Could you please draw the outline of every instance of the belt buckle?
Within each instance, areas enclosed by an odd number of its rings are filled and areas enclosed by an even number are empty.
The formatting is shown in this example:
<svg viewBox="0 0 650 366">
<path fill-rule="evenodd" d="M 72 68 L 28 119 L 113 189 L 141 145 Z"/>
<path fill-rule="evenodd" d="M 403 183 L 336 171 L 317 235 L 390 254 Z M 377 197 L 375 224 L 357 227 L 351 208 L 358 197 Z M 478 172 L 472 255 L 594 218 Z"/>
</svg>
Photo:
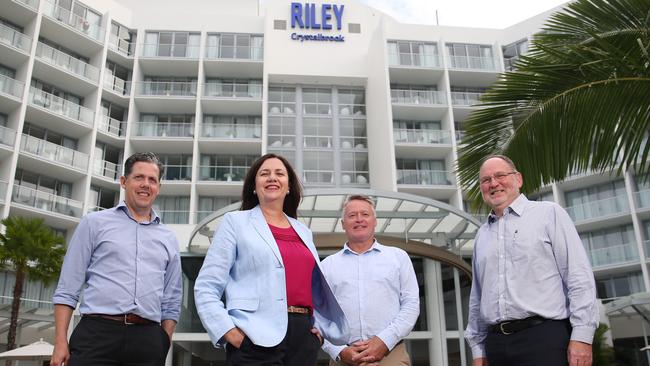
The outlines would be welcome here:
<svg viewBox="0 0 650 366">
<path fill-rule="evenodd" d="M 124 314 L 124 324 L 127 325 L 134 325 L 135 323 L 130 322 L 126 319 L 128 319 L 128 314 Z"/>
<path fill-rule="evenodd" d="M 512 322 L 508 321 L 506 321 L 499 324 L 499 330 L 500 330 L 502 334 L 506 335 L 510 335 L 514 333 L 515 332 L 509 332 L 504 329 L 504 325 L 510 324 Z"/>
</svg>

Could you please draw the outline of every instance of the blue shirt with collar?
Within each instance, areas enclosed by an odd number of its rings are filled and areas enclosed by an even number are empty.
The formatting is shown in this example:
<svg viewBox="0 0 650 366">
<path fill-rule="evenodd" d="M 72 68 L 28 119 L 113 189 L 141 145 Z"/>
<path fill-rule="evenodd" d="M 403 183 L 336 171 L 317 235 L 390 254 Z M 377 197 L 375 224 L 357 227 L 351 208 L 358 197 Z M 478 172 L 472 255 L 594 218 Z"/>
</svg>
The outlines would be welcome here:
<svg viewBox="0 0 650 366">
<path fill-rule="evenodd" d="M 419 289 L 412 261 L 404 250 L 394 247 L 382 245 L 375 240 L 371 247 L 363 253 L 356 253 L 346 244 L 342 250 L 325 258 L 321 263 L 322 270 L 349 322 L 349 331 L 347 345 L 359 340 L 367 340 L 375 336 L 381 339 L 390 351 L 398 342 L 410 333 L 419 315 Z M 332 359 L 336 359 L 339 354 L 346 346 L 336 346 L 325 340 L 323 350 L 329 354 Z"/>
<path fill-rule="evenodd" d="M 473 358 L 485 357 L 484 345 L 488 326 L 508 320 L 515 320 L 535 316 L 559 320 L 568 318 L 572 326 L 571 340 L 591 343 L 599 318 L 593 272 L 581 240 L 569 215 L 558 205 L 552 202 L 531 202 L 522 194 L 505 209 L 502 218 L 490 213 L 487 222 L 479 228 L 474 243 L 472 287 L 469 304 L 469 318 L 465 336 L 472 350 Z"/>
<path fill-rule="evenodd" d="M 84 292 L 80 307 L 81 314 L 120 314 L 133 313 L 153 321 L 171 320 L 179 321 L 182 292 L 179 246 L 177 239 L 171 230 L 161 223 L 153 209 L 151 221 L 138 223 L 130 214 L 123 201 L 118 206 L 98 212 L 87 214 L 80 222 L 68 246 L 58 284 L 53 297 L 53 303 L 66 305 L 75 308 L 78 303 L 82 287 Z"/>
</svg>

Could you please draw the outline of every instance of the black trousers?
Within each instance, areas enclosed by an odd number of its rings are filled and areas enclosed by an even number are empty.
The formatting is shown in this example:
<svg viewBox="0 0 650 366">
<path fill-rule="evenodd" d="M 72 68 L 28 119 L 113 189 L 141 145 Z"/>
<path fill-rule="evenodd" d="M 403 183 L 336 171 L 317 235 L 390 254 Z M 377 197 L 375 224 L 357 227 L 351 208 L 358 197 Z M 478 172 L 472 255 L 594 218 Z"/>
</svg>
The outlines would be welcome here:
<svg viewBox="0 0 650 366">
<path fill-rule="evenodd" d="M 568 320 L 549 320 L 541 324 L 528 328 L 510 335 L 488 332 L 485 345 L 487 358 L 489 366 L 563 366 L 568 365 L 567 350 L 572 328 Z"/>
<path fill-rule="evenodd" d="M 287 332 L 284 339 L 277 345 L 273 347 L 264 347 L 253 344 L 249 338 L 245 337 L 240 348 L 238 349 L 227 343 L 226 350 L 226 366 L 306 366 L 315 365 L 320 347 L 320 342 L 317 336 L 311 333 L 311 315 L 307 314 L 297 314 L 289 313 L 288 325 Z"/>
<path fill-rule="evenodd" d="M 143 325 L 128 325 L 112 320 L 95 317 L 84 316 L 73 332 L 70 341 L 70 359 L 66 366 L 164 366 L 166 357 L 170 346 L 170 340 L 168 335 L 159 324 Z"/>
</svg>

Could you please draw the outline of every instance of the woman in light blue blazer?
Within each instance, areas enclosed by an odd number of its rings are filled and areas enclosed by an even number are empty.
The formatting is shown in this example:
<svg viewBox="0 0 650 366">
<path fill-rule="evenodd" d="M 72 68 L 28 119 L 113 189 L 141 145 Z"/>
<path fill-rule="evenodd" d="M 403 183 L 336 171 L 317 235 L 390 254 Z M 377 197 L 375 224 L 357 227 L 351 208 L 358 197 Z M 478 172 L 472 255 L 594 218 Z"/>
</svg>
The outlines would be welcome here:
<svg viewBox="0 0 650 366">
<path fill-rule="evenodd" d="M 347 321 L 320 269 L 318 256 L 310 230 L 296 219 L 301 196 L 301 185 L 295 172 L 285 158 L 274 154 L 268 154 L 259 158 L 250 168 L 244 181 L 241 210 L 224 215 L 207 254 L 195 284 L 195 301 L 199 316 L 213 343 L 216 347 L 226 346 L 226 364 L 231 366 L 248 365 L 299 366 L 314 365 L 323 337 L 336 344 L 343 344 L 347 333 Z M 225 305 L 221 298 L 225 292 Z"/>
</svg>

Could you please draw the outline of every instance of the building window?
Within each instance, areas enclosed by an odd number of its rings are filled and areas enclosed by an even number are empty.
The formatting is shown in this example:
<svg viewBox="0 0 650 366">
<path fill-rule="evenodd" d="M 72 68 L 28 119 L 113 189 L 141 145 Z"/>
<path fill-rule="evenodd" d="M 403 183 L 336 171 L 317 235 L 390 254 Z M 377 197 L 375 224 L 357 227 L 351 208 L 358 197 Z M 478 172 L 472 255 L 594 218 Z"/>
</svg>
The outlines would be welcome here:
<svg viewBox="0 0 650 366">
<path fill-rule="evenodd" d="M 596 283 L 598 298 L 603 299 L 612 300 L 619 297 L 630 295 L 634 293 L 644 292 L 645 290 L 643 282 L 643 277 L 641 271 L 637 271 L 619 275 L 615 275 L 598 278 L 596 279 Z"/>
<path fill-rule="evenodd" d="M 424 143 L 428 144 L 433 143 L 450 143 L 449 133 L 442 130 L 440 121 L 416 121 L 394 120 L 393 125 L 394 141 L 400 143 Z"/>
<path fill-rule="evenodd" d="M 506 71 L 515 71 L 515 64 L 521 55 L 525 54 L 528 50 L 528 39 L 523 39 L 518 41 L 502 47 L 504 62 L 504 67 Z"/>
<path fill-rule="evenodd" d="M 203 118 L 202 133 L 201 137 L 216 138 L 222 138 L 245 139 L 250 138 L 257 139 L 261 138 L 261 116 L 223 115 L 205 115 Z"/>
<path fill-rule="evenodd" d="M 241 59 L 262 60 L 263 56 L 263 35 L 239 34 L 208 34 L 207 41 L 206 58 L 211 59 Z"/>
<path fill-rule="evenodd" d="M 296 108 L 296 99 L 295 88 L 285 87 L 269 87 L 269 94 L 268 98 L 269 110 L 269 114 L 295 114 Z"/>
<path fill-rule="evenodd" d="M 115 50 L 129 56 L 133 55 L 135 40 L 135 32 L 120 24 L 112 20 L 111 25 L 109 39 L 109 45 Z"/>
<path fill-rule="evenodd" d="M 252 164 L 260 156 L 252 155 L 214 155 L 202 154 L 199 170 L 199 179 L 203 181 L 241 182 L 244 180 L 249 168 Z"/>
<path fill-rule="evenodd" d="M 302 91 L 302 99 L 303 114 L 308 115 L 332 115 L 331 106 L 332 100 L 331 89 L 315 88 L 304 88 Z"/>
<path fill-rule="evenodd" d="M 187 181 L 191 180 L 192 162 L 192 155 L 180 154 L 159 155 L 160 160 L 164 167 L 164 173 L 161 180 L 183 180 Z"/>
<path fill-rule="evenodd" d="M 445 162 L 441 160 L 402 159 L 396 159 L 397 177 L 397 184 L 440 185 L 446 185 L 451 184 L 448 173 L 445 169 Z"/>
<path fill-rule="evenodd" d="M 240 200 L 238 197 L 221 197 L 223 196 L 212 197 L 200 196 L 199 198 L 197 216 L 197 223 L 199 222 L 209 215 L 231 204 Z"/>
<path fill-rule="evenodd" d="M 450 43 L 446 45 L 451 67 L 453 68 L 474 69 L 487 69 L 491 70 L 495 69 L 492 47 L 487 45 Z"/>
<path fill-rule="evenodd" d="M 204 96 L 211 97 L 245 98 L 262 98 L 262 80 L 236 79 L 207 79 L 205 87 Z"/>
<path fill-rule="evenodd" d="M 189 217 L 190 197 L 182 196 L 161 196 L 163 195 L 157 197 L 153 207 L 156 213 L 161 217 L 161 221 L 166 224 L 189 224 Z"/>
<path fill-rule="evenodd" d="M 89 211 L 97 211 L 111 208 L 117 205 L 119 198 L 119 192 L 112 190 L 93 185 L 91 185 L 90 190 L 90 207 Z"/>
<path fill-rule="evenodd" d="M 440 67 L 439 62 L 437 44 L 435 43 L 412 41 L 388 41 L 389 65 L 427 67 Z"/>
<path fill-rule="evenodd" d="M 579 233 L 590 260 L 593 267 L 622 263 L 633 261 L 638 261 L 639 255 L 632 225 L 626 225 L 617 227 L 581 233 Z"/>
<path fill-rule="evenodd" d="M 198 58 L 200 45 L 200 33 L 178 32 L 147 32 L 145 35 L 145 41 L 143 55 L 145 57 L 160 57 L 183 58 Z"/>
<path fill-rule="evenodd" d="M 626 194 L 624 180 L 616 180 L 618 181 L 609 182 L 585 188 L 569 191 L 565 193 L 566 209 L 570 216 L 576 221 L 614 214 L 629 210 L 628 201 Z"/>
<path fill-rule="evenodd" d="M 365 91 L 357 89 L 338 89 L 338 108 L 339 116 L 346 117 L 351 115 L 356 117 L 365 116 L 366 112 L 365 105 Z"/>
<path fill-rule="evenodd" d="M 145 137 L 153 136 L 164 137 L 193 137 L 194 121 L 194 115 L 169 115 L 141 114 L 141 121 L 136 124 L 138 124 L 137 135 Z"/>
</svg>

